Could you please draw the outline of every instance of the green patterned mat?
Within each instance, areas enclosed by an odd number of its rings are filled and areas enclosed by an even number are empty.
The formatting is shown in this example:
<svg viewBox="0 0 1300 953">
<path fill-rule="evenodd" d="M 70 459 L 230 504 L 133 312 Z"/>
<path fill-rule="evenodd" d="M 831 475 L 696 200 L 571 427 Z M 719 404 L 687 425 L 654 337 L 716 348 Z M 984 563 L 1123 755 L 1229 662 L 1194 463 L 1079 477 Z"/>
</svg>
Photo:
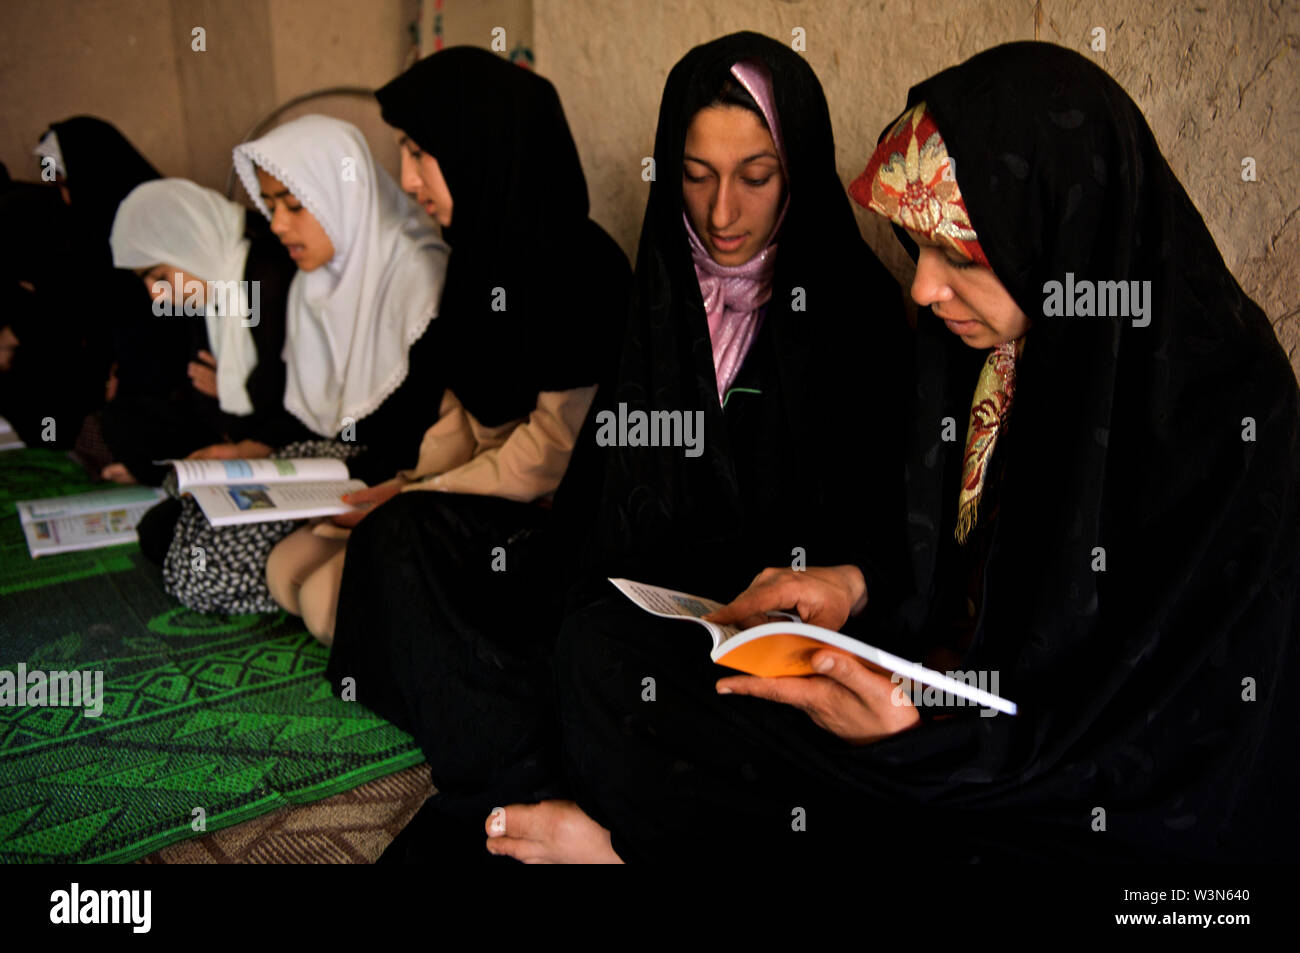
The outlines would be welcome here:
<svg viewBox="0 0 1300 953">
<path fill-rule="evenodd" d="M 0 670 L 103 672 L 103 714 L 90 718 L 84 708 L 0 705 L 0 862 L 128 861 L 201 832 L 195 829 L 201 816 L 210 832 L 291 804 L 315 801 L 424 761 L 410 737 L 360 706 L 334 698 L 322 676 L 328 653 L 289 615 L 209 616 L 182 608 L 162 591 L 160 573 L 131 545 L 30 560 L 13 505 L 18 500 L 80 492 L 93 488 L 80 469 L 59 452 L 29 449 L 0 452 Z"/>
</svg>

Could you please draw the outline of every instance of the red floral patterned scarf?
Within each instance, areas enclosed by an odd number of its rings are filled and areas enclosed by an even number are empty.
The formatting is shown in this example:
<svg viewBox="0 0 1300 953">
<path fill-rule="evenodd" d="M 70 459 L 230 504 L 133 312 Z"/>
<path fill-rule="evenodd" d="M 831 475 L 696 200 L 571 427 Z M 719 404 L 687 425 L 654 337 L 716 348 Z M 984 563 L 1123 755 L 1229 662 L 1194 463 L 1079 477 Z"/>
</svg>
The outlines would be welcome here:
<svg viewBox="0 0 1300 953">
<path fill-rule="evenodd" d="M 985 268 L 990 266 L 971 223 L 957 184 L 955 161 L 949 156 L 937 127 L 922 102 L 899 118 L 877 147 L 864 171 L 848 188 L 856 202 L 903 228 L 945 245 Z M 979 375 L 972 402 L 963 461 L 956 539 L 963 544 L 978 522 L 978 507 L 997 437 L 1006 427 L 1015 391 L 1015 365 L 1024 339 L 993 347 Z"/>
</svg>

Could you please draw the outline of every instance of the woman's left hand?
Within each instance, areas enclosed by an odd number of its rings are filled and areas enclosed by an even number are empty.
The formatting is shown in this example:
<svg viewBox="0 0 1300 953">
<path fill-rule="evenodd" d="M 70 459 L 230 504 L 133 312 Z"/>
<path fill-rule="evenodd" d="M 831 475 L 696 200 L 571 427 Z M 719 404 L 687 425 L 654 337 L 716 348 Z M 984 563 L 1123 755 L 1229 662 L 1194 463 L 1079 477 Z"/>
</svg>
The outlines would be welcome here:
<svg viewBox="0 0 1300 953">
<path fill-rule="evenodd" d="M 919 722 L 920 716 L 905 692 L 896 692 L 891 677 L 873 670 L 851 655 L 831 649 L 820 649 L 812 656 L 812 665 L 819 675 L 792 677 L 766 678 L 751 676 L 734 676 L 720 679 L 715 686 L 720 694 L 743 694 L 791 705 L 805 711 L 820 727 L 855 745 L 867 744 L 910 728 Z"/>
</svg>

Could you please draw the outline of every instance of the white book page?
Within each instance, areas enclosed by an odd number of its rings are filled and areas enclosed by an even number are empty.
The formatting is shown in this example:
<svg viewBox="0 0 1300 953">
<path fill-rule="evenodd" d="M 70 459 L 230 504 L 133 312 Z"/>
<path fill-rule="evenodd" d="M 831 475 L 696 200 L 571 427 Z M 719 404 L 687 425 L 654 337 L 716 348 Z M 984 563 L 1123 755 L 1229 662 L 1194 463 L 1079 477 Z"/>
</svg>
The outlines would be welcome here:
<svg viewBox="0 0 1300 953">
<path fill-rule="evenodd" d="M 721 603 L 702 597 L 695 596 L 677 591 L 620 578 L 610 578 L 609 581 L 642 609 L 660 617 L 687 619 L 698 622 L 708 628 L 713 639 L 715 647 L 735 635 L 739 630 L 734 626 L 722 626 L 705 620 L 700 617 L 722 607 Z"/>
<path fill-rule="evenodd" d="M 340 482 L 316 483 L 247 484 L 229 486 L 195 486 L 192 491 L 194 498 L 213 526 L 300 519 L 339 514 L 351 511 L 357 508 L 341 501 L 341 495 L 366 488 L 360 479 Z"/>
<path fill-rule="evenodd" d="M 276 459 L 258 459 L 222 460 L 178 460 L 164 461 L 175 466 L 179 490 L 185 491 L 198 486 L 260 483 L 264 484 L 297 481 L 311 482 L 344 481 L 350 477 L 345 461 L 330 458 Z"/>
<path fill-rule="evenodd" d="M 726 653 L 747 643 L 770 635 L 791 634 L 805 636 L 855 655 L 885 672 L 896 673 L 904 678 L 935 687 L 949 694 L 970 700 L 1011 715 L 1017 714 L 1018 708 L 1016 704 L 977 686 L 891 653 L 838 632 L 804 623 L 769 623 L 748 629 L 726 645 L 716 647 L 712 655 L 714 661 L 724 664 Z"/>
<path fill-rule="evenodd" d="M 150 506 L 167 496 L 166 491 L 156 487 L 129 486 L 88 492 L 66 496 L 20 501 L 15 504 L 21 522 L 26 523 L 32 521 L 103 512 L 143 504 Z"/>
</svg>

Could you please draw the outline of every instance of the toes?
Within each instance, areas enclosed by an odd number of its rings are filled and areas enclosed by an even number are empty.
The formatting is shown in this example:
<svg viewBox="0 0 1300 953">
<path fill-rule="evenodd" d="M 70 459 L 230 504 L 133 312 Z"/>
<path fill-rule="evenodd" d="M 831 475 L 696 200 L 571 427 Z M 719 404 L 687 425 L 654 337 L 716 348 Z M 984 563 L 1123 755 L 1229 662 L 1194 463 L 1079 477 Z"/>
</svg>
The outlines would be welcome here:
<svg viewBox="0 0 1300 953">
<path fill-rule="evenodd" d="M 543 802 L 539 804 L 512 804 L 502 808 L 495 808 L 485 822 L 485 829 L 489 837 L 497 838 L 508 835 L 515 838 L 543 841 L 550 837 L 550 826 L 547 822 L 553 802 Z"/>
<path fill-rule="evenodd" d="M 496 836 L 486 841 L 486 848 L 489 853 L 498 856 L 507 856 L 525 863 L 545 863 L 549 862 L 546 858 L 543 846 L 534 841 L 520 838 L 504 836 Z"/>
</svg>

